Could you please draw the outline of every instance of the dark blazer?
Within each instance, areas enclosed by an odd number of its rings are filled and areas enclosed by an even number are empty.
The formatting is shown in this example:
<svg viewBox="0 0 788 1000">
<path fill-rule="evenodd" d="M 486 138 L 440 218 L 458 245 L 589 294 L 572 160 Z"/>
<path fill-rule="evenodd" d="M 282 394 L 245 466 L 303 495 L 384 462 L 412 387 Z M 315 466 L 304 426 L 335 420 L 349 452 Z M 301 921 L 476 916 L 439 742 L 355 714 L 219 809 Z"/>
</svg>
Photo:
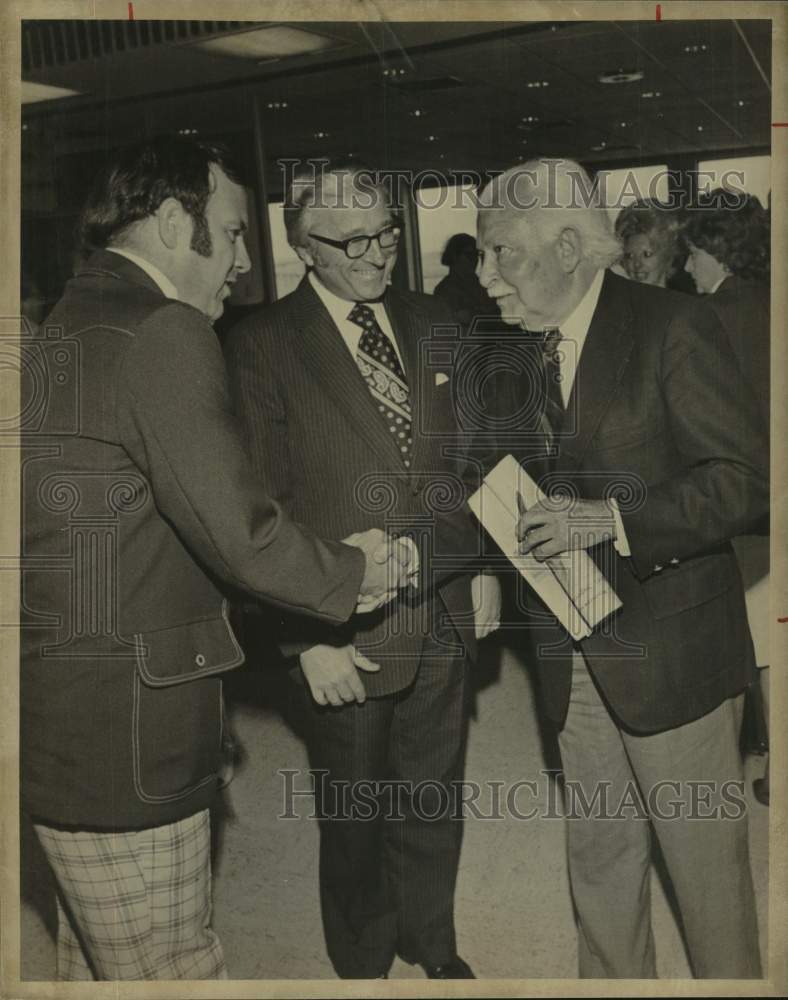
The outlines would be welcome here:
<svg viewBox="0 0 788 1000">
<path fill-rule="evenodd" d="M 225 350 L 234 398 L 246 434 L 252 463 L 270 490 L 296 520 L 307 524 L 326 537 L 337 538 L 384 522 L 392 531 L 413 531 L 429 537 L 429 547 L 421 546 L 424 561 L 430 562 L 430 547 L 450 562 L 461 552 L 476 550 L 478 530 L 464 507 L 460 465 L 442 453 L 458 443 L 449 380 L 436 386 L 435 371 L 422 363 L 433 325 L 456 322 L 441 303 L 428 296 L 388 289 L 385 305 L 401 351 L 411 394 L 413 441 L 410 470 L 404 468 L 397 445 L 329 314 L 306 278 L 294 292 L 243 321 L 230 333 Z M 467 573 L 444 581 L 437 588 L 438 598 L 426 588 L 412 599 L 402 597 L 378 613 L 354 620 L 346 627 L 327 629 L 316 623 L 294 623 L 283 616 L 279 626 L 294 639 L 281 647 L 287 656 L 319 643 L 354 644 L 383 668 L 376 674 L 364 674 L 367 693 L 380 696 L 405 688 L 416 674 L 424 635 L 432 629 L 436 615 L 449 611 L 470 653 L 475 648 Z"/>
<path fill-rule="evenodd" d="M 553 479 L 571 485 L 582 498 L 618 497 L 632 556 L 622 559 L 609 544 L 590 550 L 624 602 L 622 609 L 581 644 L 591 670 L 619 722 L 637 732 L 657 732 L 701 716 L 745 687 L 755 672 L 741 581 L 729 539 L 747 530 L 768 508 L 768 455 L 754 396 L 743 379 L 718 321 L 703 301 L 627 280 L 608 272 L 580 359 Z M 541 681 L 549 714 L 560 726 L 565 718 L 571 685 L 571 642 L 564 631 L 547 620 L 537 598 L 531 595 L 528 627 L 536 643 Z"/>
<path fill-rule="evenodd" d="M 736 276 L 730 276 L 724 280 L 715 293 L 704 298 L 717 315 L 729 340 L 745 378 L 754 390 L 765 424 L 768 429 L 770 416 L 770 313 L 769 284 L 746 281 Z"/>
<path fill-rule="evenodd" d="M 211 324 L 193 307 L 166 299 L 141 268 L 115 253 L 95 253 L 72 281 L 35 340 L 26 345 L 28 368 L 41 382 L 39 419 L 28 419 L 23 438 L 23 655 L 21 675 L 22 795 L 27 810 L 49 822 L 114 828 L 147 826 L 174 821 L 208 805 L 216 791 L 222 733 L 220 674 L 242 663 L 243 655 L 229 625 L 221 581 L 241 588 L 290 612 L 308 612 L 331 624 L 347 619 L 355 607 L 364 561 L 358 550 L 320 541 L 293 524 L 263 491 L 249 467 L 231 410 L 222 355 Z"/>
</svg>

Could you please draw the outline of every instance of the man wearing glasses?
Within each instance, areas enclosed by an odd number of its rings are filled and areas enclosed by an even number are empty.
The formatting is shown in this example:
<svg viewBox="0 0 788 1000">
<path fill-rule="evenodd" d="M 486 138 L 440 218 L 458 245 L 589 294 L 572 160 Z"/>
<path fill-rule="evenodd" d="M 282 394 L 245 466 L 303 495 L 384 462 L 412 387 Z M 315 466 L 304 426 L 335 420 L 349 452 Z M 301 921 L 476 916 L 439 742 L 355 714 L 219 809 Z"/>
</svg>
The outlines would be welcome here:
<svg viewBox="0 0 788 1000">
<path fill-rule="evenodd" d="M 385 978 L 396 954 L 423 966 L 429 978 L 474 978 L 457 952 L 452 909 L 462 831 L 452 806 L 462 774 L 469 661 L 482 626 L 473 627 L 470 578 L 460 557 L 454 575 L 444 569 L 439 578 L 431 555 L 456 556 L 476 550 L 476 532 L 462 502 L 462 485 L 441 447 L 456 433 L 448 378 L 420 365 L 420 345 L 437 325 L 452 324 L 452 316 L 437 299 L 389 287 L 401 233 L 384 194 L 359 167 L 336 167 L 294 178 L 283 209 L 289 242 L 308 270 L 296 291 L 243 321 L 228 337 L 227 356 L 237 411 L 245 428 L 253 463 L 271 492 L 296 520 L 337 539 L 385 517 L 392 532 L 426 533 L 428 545 L 419 544 L 422 568 L 420 589 L 365 620 L 356 617 L 345 628 L 315 627 L 303 620 L 279 621 L 280 651 L 292 661 L 302 703 L 310 757 L 321 824 L 320 887 L 323 922 L 329 956 L 341 978 Z M 457 494 L 437 513 L 431 503 L 440 491 Z"/>
</svg>

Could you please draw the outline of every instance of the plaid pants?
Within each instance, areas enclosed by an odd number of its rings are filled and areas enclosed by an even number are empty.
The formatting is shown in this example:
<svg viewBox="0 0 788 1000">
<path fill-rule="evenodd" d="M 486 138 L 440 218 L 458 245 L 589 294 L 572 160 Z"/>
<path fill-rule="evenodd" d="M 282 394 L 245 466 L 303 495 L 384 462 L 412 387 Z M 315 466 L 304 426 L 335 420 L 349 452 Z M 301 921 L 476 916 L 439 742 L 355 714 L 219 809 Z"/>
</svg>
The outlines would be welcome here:
<svg viewBox="0 0 788 1000">
<path fill-rule="evenodd" d="M 210 816 L 206 810 L 184 820 L 164 826 L 135 831 L 102 833 L 60 830 L 36 823 L 35 829 L 58 883 L 57 975 L 59 980 L 124 980 L 227 979 L 221 942 L 211 928 Z"/>
</svg>

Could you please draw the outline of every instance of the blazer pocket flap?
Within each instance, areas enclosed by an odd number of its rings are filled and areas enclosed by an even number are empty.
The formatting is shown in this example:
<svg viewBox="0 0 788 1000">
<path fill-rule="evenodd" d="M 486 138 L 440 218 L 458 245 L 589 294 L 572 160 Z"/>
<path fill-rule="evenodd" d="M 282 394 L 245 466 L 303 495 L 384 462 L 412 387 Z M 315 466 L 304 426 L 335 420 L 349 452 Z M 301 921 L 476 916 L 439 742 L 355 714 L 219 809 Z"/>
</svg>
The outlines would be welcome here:
<svg viewBox="0 0 788 1000">
<path fill-rule="evenodd" d="M 654 619 L 664 619 L 705 603 L 730 589 L 735 581 L 735 569 L 726 555 L 715 554 L 710 556 L 700 557 L 674 565 L 668 565 L 659 573 L 649 578 L 643 585 Z"/>
<path fill-rule="evenodd" d="M 138 671 L 145 684 L 152 687 L 163 687 L 191 681 L 201 676 L 223 672 L 241 664 L 245 658 L 225 615 L 218 618 L 198 621 L 134 635 Z"/>
</svg>

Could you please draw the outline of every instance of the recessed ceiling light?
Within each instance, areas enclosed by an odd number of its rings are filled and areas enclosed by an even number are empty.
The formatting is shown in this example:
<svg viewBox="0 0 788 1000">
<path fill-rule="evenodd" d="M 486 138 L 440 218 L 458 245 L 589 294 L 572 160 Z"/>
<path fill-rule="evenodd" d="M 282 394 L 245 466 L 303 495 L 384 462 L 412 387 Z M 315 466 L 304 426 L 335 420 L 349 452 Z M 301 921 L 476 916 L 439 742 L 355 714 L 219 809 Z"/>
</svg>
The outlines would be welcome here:
<svg viewBox="0 0 788 1000">
<path fill-rule="evenodd" d="M 521 122 L 529 124 L 534 124 L 539 122 L 539 117 L 535 115 L 528 115 L 521 118 Z"/>
<path fill-rule="evenodd" d="M 606 147 L 606 142 L 602 142 L 591 147 L 592 151 L 603 151 Z"/>
<path fill-rule="evenodd" d="M 267 103 L 267 108 L 270 110 L 283 110 L 288 108 L 288 101 L 271 101 Z"/>
<path fill-rule="evenodd" d="M 40 102 L 73 96 L 77 96 L 81 93 L 75 90 L 42 84 L 30 81 L 22 81 L 21 86 L 21 104 L 27 104 Z"/>
<path fill-rule="evenodd" d="M 23 131 L 27 131 L 29 128 L 29 126 L 27 122 L 23 122 L 21 127 Z"/>
<path fill-rule="evenodd" d="M 698 54 L 707 51 L 707 44 L 693 44 L 691 45 L 684 45 L 684 52 L 690 54 Z"/>
<path fill-rule="evenodd" d="M 178 134 L 184 136 L 197 135 L 199 130 L 191 128 L 182 128 L 178 130 Z"/>
<path fill-rule="evenodd" d="M 433 134 L 431 134 L 427 136 L 427 141 L 432 142 L 438 141 L 438 136 Z"/>
<path fill-rule="evenodd" d="M 400 67 L 401 68 L 387 68 L 383 70 L 383 76 L 388 78 L 403 76 L 405 75 L 405 69 Z"/>
<path fill-rule="evenodd" d="M 330 137 L 330 133 L 323 131 L 318 131 L 314 133 L 314 139 L 325 139 Z"/>
<path fill-rule="evenodd" d="M 282 25 L 274 25 L 226 35 L 192 43 L 189 47 L 217 55 L 257 60 L 276 59 L 310 54 L 337 46 L 337 40 L 304 29 Z"/>
<path fill-rule="evenodd" d="M 662 97 L 661 92 L 657 91 L 648 91 L 640 93 L 643 99 L 652 99 Z"/>
<path fill-rule="evenodd" d="M 525 86 L 529 89 L 536 89 L 545 88 L 549 87 L 549 81 L 539 80 L 534 81 L 528 81 Z"/>
<path fill-rule="evenodd" d="M 696 126 L 696 131 L 698 132 L 702 132 L 704 131 L 704 127 L 703 125 L 700 125 Z"/>
<path fill-rule="evenodd" d="M 598 75 L 597 79 L 600 83 L 607 84 L 622 84 L 639 81 L 645 76 L 643 70 L 618 68 L 620 69 L 606 71 Z"/>
<path fill-rule="evenodd" d="M 734 102 L 734 106 L 737 107 L 741 107 L 739 108 L 746 106 L 747 102 L 741 99 L 739 99 Z"/>
<path fill-rule="evenodd" d="M 426 115 L 427 113 L 424 109 L 415 109 L 411 111 L 410 110 L 409 114 L 414 117 L 421 117 Z"/>
<path fill-rule="evenodd" d="M 630 127 L 632 123 L 629 121 L 624 121 L 622 120 L 617 123 L 620 128 L 626 128 Z"/>
</svg>

